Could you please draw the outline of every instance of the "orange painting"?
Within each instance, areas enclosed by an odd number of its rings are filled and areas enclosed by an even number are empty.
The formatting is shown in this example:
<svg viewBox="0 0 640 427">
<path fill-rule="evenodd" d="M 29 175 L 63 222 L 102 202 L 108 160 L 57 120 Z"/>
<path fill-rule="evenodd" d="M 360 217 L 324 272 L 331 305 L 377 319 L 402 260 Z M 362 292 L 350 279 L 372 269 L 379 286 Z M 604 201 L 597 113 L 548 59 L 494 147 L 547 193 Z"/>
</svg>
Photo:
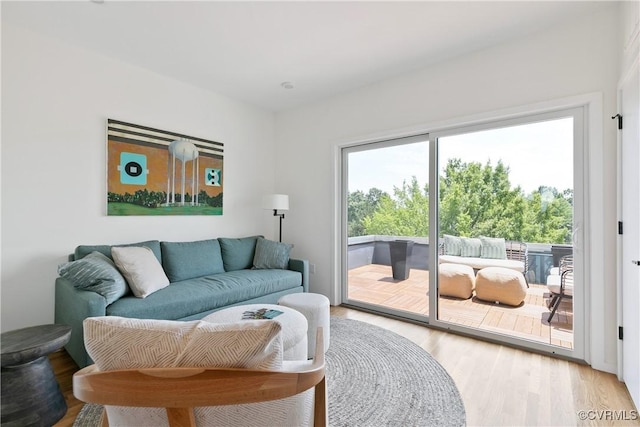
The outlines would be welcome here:
<svg viewBox="0 0 640 427">
<path fill-rule="evenodd" d="M 223 204 L 223 143 L 109 119 L 108 123 L 107 154 L 107 215 L 221 215 Z"/>
</svg>

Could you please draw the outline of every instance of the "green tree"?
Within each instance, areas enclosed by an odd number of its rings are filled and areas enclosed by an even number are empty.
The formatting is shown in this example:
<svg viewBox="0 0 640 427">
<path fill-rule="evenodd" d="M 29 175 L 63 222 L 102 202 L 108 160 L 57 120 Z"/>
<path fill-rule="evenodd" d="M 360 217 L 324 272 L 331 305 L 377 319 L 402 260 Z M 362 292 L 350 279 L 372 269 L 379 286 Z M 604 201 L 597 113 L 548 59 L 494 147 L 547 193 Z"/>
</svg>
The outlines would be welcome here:
<svg viewBox="0 0 640 427">
<path fill-rule="evenodd" d="M 364 218 L 373 214 L 378 208 L 382 197 L 387 194 L 381 190 L 376 188 L 371 188 L 366 195 L 363 191 L 359 190 L 348 194 L 348 207 L 347 211 L 348 219 L 348 237 L 366 235 L 363 223 Z"/>
<path fill-rule="evenodd" d="M 525 223 L 523 227 L 523 239 L 528 242 L 551 243 L 571 243 L 573 224 L 572 190 L 566 190 L 562 193 L 558 192 L 555 188 L 541 186 L 528 197 L 527 211 L 525 213 Z"/>
<path fill-rule="evenodd" d="M 394 187 L 394 198 L 385 193 L 382 197 L 377 210 L 371 215 L 364 218 L 363 223 L 366 234 L 402 236 L 428 236 L 429 230 L 428 226 L 429 214 L 428 184 L 421 189 L 415 176 L 408 185 L 405 180 L 401 188 Z"/>
<path fill-rule="evenodd" d="M 512 190 L 509 178 L 509 169 L 500 160 L 494 168 L 489 161 L 484 166 L 478 162 L 465 163 L 458 159 L 450 159 L 445 168 L 444 174 L 440 179 L 440 233 L 464 236 L 475 236 L 482 235 L 503 237 L 507 239 L 521 240 L 524 220 L 522 213 L 526 210 L 526 201 L 519 186 Z"/>
<path fill-rule="evenodd" d="M 526 197 L 520 186 L 512 188 L 509 179 L 509 169 L 500 160 L 494 168 L 489 161 L 484 165 L 478 162 L 465 163 L 458 159 L 450 159 L 440 179 L 439 194 L 440 233 L 472 237 L 483 235 L 527 242 L 550 243 L 571 243 L 573 208 L 573 194 L 571 189 L 560 192 L 554 188 L 541 186 Z M 367 234 L 405 236 L 428 236 L 429 203 L 428 184 L 421 188 L 414 176 L 409 184 L 403 182 L 402 188 L 394 187 L 393 197 L 374 188 L 366 195 L 360 191 L 349 195 L 349 236 Z"/>
</svg>

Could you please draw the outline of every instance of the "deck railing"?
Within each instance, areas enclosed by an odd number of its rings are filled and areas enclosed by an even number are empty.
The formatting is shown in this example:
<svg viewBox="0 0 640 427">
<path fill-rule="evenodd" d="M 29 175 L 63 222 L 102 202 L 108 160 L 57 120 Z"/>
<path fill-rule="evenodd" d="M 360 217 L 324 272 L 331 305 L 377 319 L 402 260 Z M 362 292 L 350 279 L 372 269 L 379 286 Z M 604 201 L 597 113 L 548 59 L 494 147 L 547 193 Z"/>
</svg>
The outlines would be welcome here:
<svg viewBox="0 0 640 427">
<path fill-rule="evenodd" d="M 348 266 L 349 270 L 371 264 L 391 265 L 389 243 L 396 240 L 409 240 L 414 242 L 411 254 L 407 260 L 411 269 L 429 270 L 429 239 L 424 237 L 368 235 L 348 238 Z M 529 262 L 528 279 L 530 283 L 540 283 L 544 284 L 551 268 L 557 265 L 560 257 L 572 252 L 572 245 L 564 245 L 537 243 L 527 243 L 528 247 Z"/>
</svg>

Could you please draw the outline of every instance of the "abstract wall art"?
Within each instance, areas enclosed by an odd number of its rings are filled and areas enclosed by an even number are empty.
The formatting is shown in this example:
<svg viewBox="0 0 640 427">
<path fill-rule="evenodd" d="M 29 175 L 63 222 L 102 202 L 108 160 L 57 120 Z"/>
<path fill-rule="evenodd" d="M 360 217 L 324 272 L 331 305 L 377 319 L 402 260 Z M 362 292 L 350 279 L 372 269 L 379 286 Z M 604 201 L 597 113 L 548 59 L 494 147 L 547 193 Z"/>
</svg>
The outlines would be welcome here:
<svg viewBox="0 0 640 427">
<path fill-rule="evenodd" d="M 119 121 L 108 118 L 107 123 L 107 215 L 223 215 L 223 164 L 224 144 L 219 142 Z"/>
</svg>

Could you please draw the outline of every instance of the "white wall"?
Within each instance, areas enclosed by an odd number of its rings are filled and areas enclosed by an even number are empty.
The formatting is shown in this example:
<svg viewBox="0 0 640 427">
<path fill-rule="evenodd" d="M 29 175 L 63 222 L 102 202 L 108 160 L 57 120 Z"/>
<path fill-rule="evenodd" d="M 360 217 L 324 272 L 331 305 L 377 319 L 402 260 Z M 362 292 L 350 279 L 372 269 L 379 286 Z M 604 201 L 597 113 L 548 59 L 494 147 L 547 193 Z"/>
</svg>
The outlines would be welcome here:
<svg viewBox="0 0 640 427">
<path fill-rule="evenodd" d="M 54 283 L 57 267 L 77 245 L 132 242 L 150 239 L 184 241 L 226 236 L 233 237 L 260 233 L 273 238 L 275 219 L 260 207 L 262 194 L 273 192 L 275 174 L 272 169 L 275 147 L 274 115 L 241 103 L 87 51 L 71 47 L 3 23 L 2 28 L 2 281 L 2 331 L 53 321 L 54 301 Z M 223 142 L 225 146 L 224 169 L 224 214 L 220 216 L 156 217 L 107 217 L 105 165 L 107 117 Z"/>
<path fill-rule="evenodd" d="M 318 270 L 311 278 L 311 290 L 325 294 L 335 303 L 339 300 L 335 239 L 337 193 L 334 177 L 337 147 L 341 144 L 373 137 L 397 135 L 409 129 L 429 130 L 431 124 L 454 121 L 458 118 L 596 92 L 602 94 L 603 109 L 600 135 L 591 135 L 591 157 L 595 172 L 591 177 L 594 194 L 591 201 L 591 218 L 595 220 L 589 232 L 592 240 L 602 245 L 594 249 L 598 263 L 591 272 L 592 288 L 591 322 L 594 326 L 591 361 L 595 368 L 614 372 L 616 363 L 615 271 L 616 175 L 616 124 L 608 117 L 616 112 L 616 90 L 619 44 L 617 4 L 612 4 L 592 16 L 584 17 L 545 32 L 369 86 L 345 95 L 276 115 L 279 172 L 276 183 L 300 209 L 288 216 L 288 225 L 293 234 L 306 236 L 298 245 Z"/>
</svg>

